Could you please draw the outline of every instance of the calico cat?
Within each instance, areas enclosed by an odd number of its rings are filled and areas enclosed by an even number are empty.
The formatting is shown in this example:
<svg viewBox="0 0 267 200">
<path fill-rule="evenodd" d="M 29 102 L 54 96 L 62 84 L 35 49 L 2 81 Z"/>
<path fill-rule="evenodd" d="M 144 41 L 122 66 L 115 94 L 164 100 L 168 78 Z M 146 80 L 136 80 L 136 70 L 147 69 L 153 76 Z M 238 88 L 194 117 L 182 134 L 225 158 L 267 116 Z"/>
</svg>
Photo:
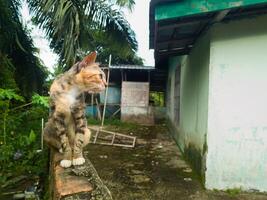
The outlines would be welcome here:
<svg viewBox="0 0 267 200">
<path fill-rule="evenodd" d="M 85 105 L 84 94 L 85 92 L 94 93 L 98 93 L 105 89 L 106 84 L 104 72 L 100 68 L 98 63 L 95 63 L 96 55 L 96 51 L 87 56 L 80 62 L 76 63 L 71 69 L 55 79 L 50 88 L 50 108 L 51 110 L 48 122 L 46 124 L 44 130 L 44 139 L 48 145 L 55 148 L 64 155 L 60 163 L 62 167 L 66 168 L 72 165 L 82 165 L 85 161 L 82 152 L 83 147 L 89 143 L 90 136 L 90 132 L 87 126 L 87 122 L 85 116 Z"/>
</svg>

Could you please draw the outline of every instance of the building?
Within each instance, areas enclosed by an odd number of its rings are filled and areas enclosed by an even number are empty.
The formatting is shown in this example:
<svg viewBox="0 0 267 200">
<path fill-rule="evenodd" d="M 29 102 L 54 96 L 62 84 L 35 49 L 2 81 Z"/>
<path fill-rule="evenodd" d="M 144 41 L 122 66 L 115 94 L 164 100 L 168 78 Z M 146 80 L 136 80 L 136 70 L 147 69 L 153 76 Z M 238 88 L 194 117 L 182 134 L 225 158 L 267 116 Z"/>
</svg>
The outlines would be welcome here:
<svg viewBox="0 0 267 200">
<path fill-rule="evenodd" d="M 164 108 L 159 108 L 152 104 L 150 96 L 151 92 L 163 92 L 165 89 L 165 84 L 167 75 L 166 72 L 158 69 L 155 69 L 154 66 L 125 65 L 115 66 L 111 65 L 109 69 L 110 71 L 109 86 L 107 96 L 107 105 L 105 115 L 107 117 L 111 117 L 120 116 L 122 121 L 130 122 L 134 122 L 144 124 L 153 124 L 155 119 L 154 115 L 156 112 L 156 119 L 159 118 L 161 119 L 162 113 L 165 111 Z M 89 106 L 87 108 L 87 115 L 96 117 L 101 118 L 104 105 L 105 101 L 106 91 L 104 91 L 98 96 L 94 95 L 94 100 L 88 99 Z M 104 67 L 102 68 L 105 70 L 108 68 Z"/>
<path fill-rule="evenodd" d="M 244 190 L 256 190 L 267 193 L 267 80 L 267 0 L 229 0 L 225 1 L 215 0 L 152 0 L 150 4 L 150 48 L 155 50 L 156 68 L 168 70 L 167 93 L 167 116 L 172 133 L 183 153 L 203 179 L 206 188 L 223 190 L 237 188 Z"/>
</svg>

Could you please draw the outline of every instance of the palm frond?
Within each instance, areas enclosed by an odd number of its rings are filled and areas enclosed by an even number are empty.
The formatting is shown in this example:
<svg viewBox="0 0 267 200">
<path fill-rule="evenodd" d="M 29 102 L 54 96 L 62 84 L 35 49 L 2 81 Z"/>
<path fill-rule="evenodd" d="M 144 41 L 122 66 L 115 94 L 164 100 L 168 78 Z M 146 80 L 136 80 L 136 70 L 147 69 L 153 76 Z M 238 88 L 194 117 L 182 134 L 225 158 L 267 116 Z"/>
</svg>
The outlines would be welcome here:
<svg viewBox="0 0 267 200">
<path fill-rule="evenodd" d="M 34 47 L 32 39 L 29 36 L 29 34 L 25 27 L 23 27 L 19 10 L 20 6 L 20 0 L 12 0 L 8 1 L 0 0 L 0 63 L 4 65 L 0 67 L 6 68 L 4 73 L 14 80 L 16 84 L 15 83 L 10 80 L 10 84 L 1 84 L 1 87 L 7 88 L 11 86 L 15 89 L 17 85 L 21 92 L 24 96 L 30 96 L 34 92 L 41 92 L 43 83 L 46 77 L 44 68 L 41 65 L 39 59 L 35 56 L 36 50 Z M 14 65 L 14 70 L 10 67 Z"/>
<path fill-rule="evenodd" d="M 60 57 L 60 62 L 65 65 L 66 68 L 70 67 L 74 62 L 76 62 L 78 50 L 87 51 L 94 47 L 93 43 L 98 41 L 93 37 L 97 32 L 108 33 L 108 37 L 113 37 L 113 42 L 123 46 L 126 50 L 124 54 L 137 51 L 137 42 L 135 38 L 135 34 L 127 21 L 119 11 L 115 9 L 109 1 L 99 0 L 42 0 L 38 1 L 32 0 L 28 0 L 31 10 L 36 17 L 34 18 L 35 22 L 41 26 L 46 32 L 51 41 L 50 45 Z"/>
<path fill-rule="evenodd" d="M 89 0 L 86 6 L 86 15 L 87 19 L 91 21 L 92 23 L 96 25 L 95 29 L 101 29 L 99 30 L 107 31 L 108 33 L 115 34 L 116 33 L 120 39 L 120 41 L 123 41 L 123 38 L 128 43 L 130 48 L 135 51 L 137 50 L 138 46 L 136 39 L 136 36 L 134 32 L 131 28 L 128 22 L 122 14 L 121 12 L 115 9 L 110 5 L 106 4 L 105 1 L 99 1 L 96 3 L 91 1 L 90 3 Z"/>
<path fill-rule="evenodd" d="M 117 5 L 122 6 L 120 7 L 125 7 L 132 11 L 133 8 L 135 4 L 135 1 L 133 0 L 115 0 Z"/>
</svg>

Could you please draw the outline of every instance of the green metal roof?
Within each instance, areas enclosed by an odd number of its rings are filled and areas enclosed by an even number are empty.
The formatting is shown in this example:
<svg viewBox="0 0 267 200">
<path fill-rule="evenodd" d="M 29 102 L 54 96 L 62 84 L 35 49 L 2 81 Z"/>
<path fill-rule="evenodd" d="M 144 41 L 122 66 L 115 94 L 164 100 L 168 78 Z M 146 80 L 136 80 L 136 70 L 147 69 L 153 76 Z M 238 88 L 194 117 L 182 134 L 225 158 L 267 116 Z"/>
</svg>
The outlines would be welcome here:
<svg viewBox="0 0 267 200">
<path fill-rule="evenodd" d="M 257 4 L 266 3 L 267 1 L 267 0 L 214 0 L 184 0 L 182 1 L 174 2 L 166 4 L 160 4 L 156 5 L 155 10 L 155 20 L 161 20 L 173 18 L 181 17 L 198 14 L 203 13 L 211 12 L 228 9 L 235 8 L 243 6 L 255 5 Z M 164 2 L 163 0 L 162 3 Z"/>
<path fill-rule="evenodd" d="M 160 65 L 165 66 L 168 61 L 169 56 L 176 56 L 189 54 L 199 36 L 203 34 L 212 26 L 217 23 L 223 23 L 244 18 L 248 18 L 259 15 L 267 14 L 267 0 L 151 0 L 150 5 L 150 31 L 149 44 L 151 49 L 154 49 L 155 61 L 156 68 Z"/>
</svg>

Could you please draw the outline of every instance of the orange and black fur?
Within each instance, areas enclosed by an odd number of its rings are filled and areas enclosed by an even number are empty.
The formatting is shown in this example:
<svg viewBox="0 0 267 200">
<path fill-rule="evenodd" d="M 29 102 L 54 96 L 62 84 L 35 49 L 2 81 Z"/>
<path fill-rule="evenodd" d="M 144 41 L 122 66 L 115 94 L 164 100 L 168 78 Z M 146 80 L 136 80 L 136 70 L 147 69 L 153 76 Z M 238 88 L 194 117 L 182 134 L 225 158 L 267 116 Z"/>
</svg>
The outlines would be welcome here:
<svg viewBox="0 0 267 200">
<path fill-rule="evenodd" d="M 90 137 L 90 132 L 87 126 L 87 122 L 85 116 L 85 107 L 84 94 L 85 92 L 94 93 L 98 93 L 105 89 L 106 82 L 104 72 L 99 67 L 98 63 L 95 63 L 96 53 L 94 52 L 87 56 L 80 62 L 76 63 L 71 69 L 58 77 L 52 84 L 50 90 L 50 107 L 51 111 L 49 119 L 45 126 L 44 133 L 44 139 L 48 145 L 55 148 L 64 155 L 60 163 L 62 167 L 66 168 L 72 165 L 82 165 L 85 161 L 82 152 L 83 147 L 88 144 Z"/>
</svg>

